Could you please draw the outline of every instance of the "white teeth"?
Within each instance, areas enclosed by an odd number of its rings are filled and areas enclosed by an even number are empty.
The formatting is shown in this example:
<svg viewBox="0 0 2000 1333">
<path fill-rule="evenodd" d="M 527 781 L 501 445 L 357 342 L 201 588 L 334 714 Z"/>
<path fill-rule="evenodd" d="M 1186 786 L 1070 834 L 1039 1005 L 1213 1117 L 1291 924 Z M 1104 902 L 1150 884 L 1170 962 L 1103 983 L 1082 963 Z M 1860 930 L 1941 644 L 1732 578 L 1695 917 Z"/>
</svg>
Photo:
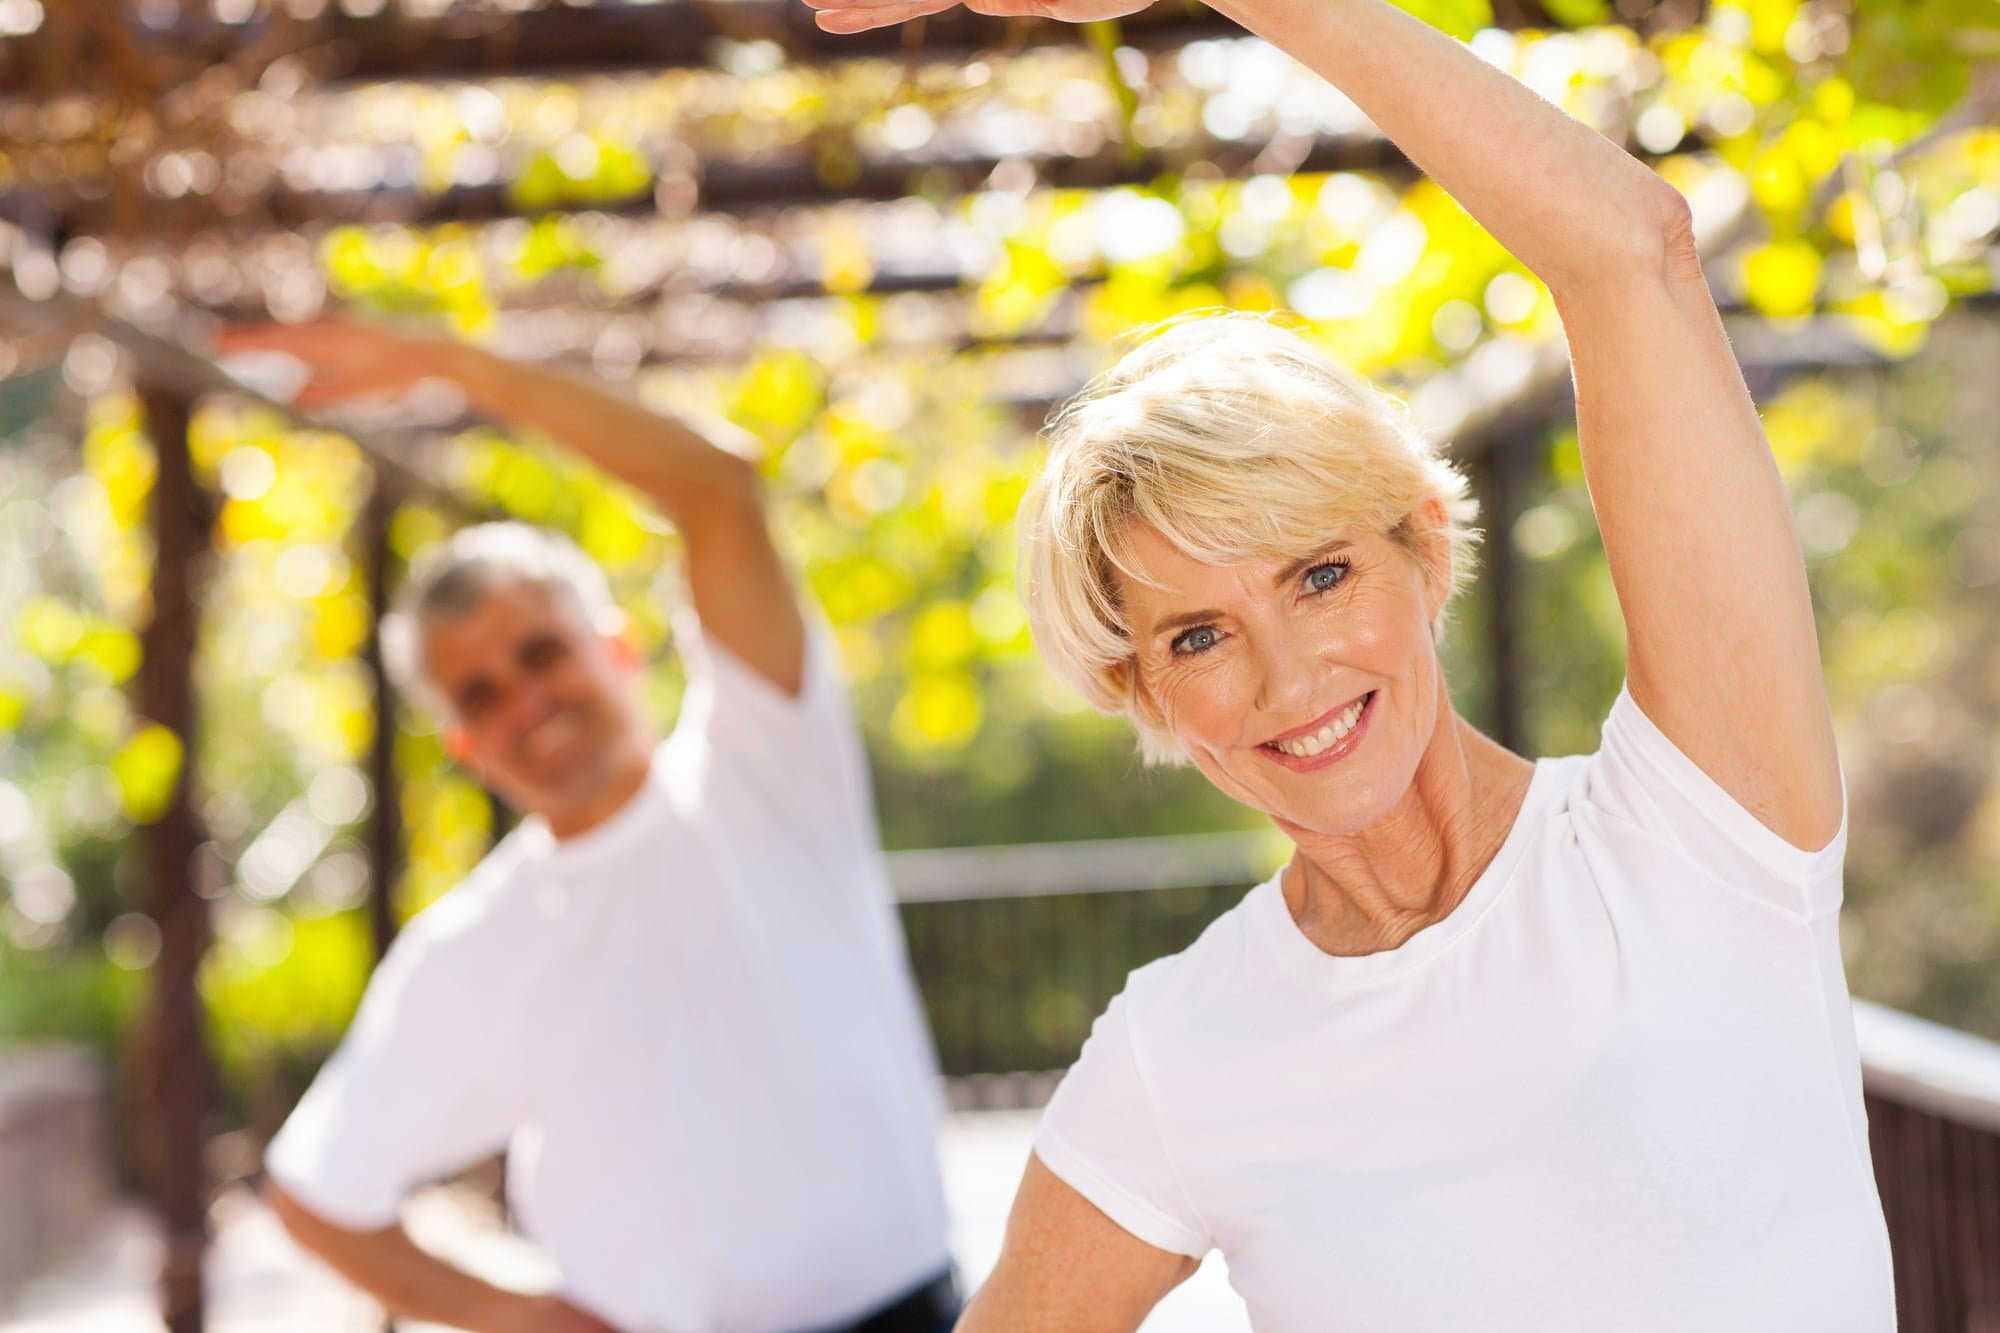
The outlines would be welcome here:
<svg viewBox="0 0 2000 1333">
<path fill-rule="evenodd" d="M 528 735 L 526 748 L 536 757 L 543 757 L 553 752 L 569 740 L 576 730 L 576 721 L 567 714 L 558 714 L 535 727 Z"/>
<path fill-rule="evenodd" d="M 1277 748 L 1296 757 L 1308 758 L 1317 755 L 1343 738 L 1354 727 L 1366 705 L 1366 697 L 1352 705 L 1339 716 L 1317 732 L 1278 743 Z"/>
</svg>

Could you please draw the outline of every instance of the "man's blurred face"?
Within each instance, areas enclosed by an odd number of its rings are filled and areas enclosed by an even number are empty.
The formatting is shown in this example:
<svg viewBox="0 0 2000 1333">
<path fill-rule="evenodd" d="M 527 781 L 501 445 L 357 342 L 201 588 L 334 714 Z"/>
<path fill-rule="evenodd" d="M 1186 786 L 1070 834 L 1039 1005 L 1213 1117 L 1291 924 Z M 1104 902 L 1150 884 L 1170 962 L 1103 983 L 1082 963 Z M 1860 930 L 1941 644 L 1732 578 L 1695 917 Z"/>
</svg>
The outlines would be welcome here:
<svg viewBox="0 0 2000 1333">
<path fill-rule="evenodd" d="M 423 626 L 422 670 L 452 711 L 447 741 L 456 757 L 513 806 L 542 814 L 559 837 L 583 830 L 621 806 L 645 771 L 653 743 L 637 696 L 640 662 L 624 640 L 589 625 L 571 597 L 532 582 L 497 585 L 471 611 L 428 618 Z"/>
</svg>

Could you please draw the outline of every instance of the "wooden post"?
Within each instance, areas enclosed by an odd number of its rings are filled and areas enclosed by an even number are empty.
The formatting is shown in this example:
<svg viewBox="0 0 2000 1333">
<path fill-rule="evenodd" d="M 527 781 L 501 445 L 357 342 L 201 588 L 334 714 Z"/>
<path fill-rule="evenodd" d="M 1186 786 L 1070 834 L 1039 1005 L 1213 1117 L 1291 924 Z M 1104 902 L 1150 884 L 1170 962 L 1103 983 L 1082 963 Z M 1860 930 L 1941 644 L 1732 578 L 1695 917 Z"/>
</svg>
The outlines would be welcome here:
<svg viewBox="0 0 2000 1333">
<path fill-rule="evenodd" d="M 191 798 L 198 763 L 197 708 L 191 669 L 198 639 L 202 582 L 210 556 L 213 505 L 193 476 L 187 437 L 193 401 L 184 393 L 154 385 L 140 386 L 146 426 L 158 459 L 151 503 L 155 543 L 151 621 L 141 635 L 143 658 L 138 680 L 139 712 L 180 738 L 182 759 L 165 812 L 144 831 L 143 843 L 150 880 L 150 912 L 159 930 L 160 944 L 145 1021 L 142 1093 L 146 1117 L 147 1182 L 166 1239 L 161 1285 L 162 1314 L 169 1333 L 198 1333 L 203 1326 L 202 1271 L 207 1241 L 205 1131 L 212 1075 L 196 979 L 211 936 L 207 900 L 198 892 L 196 854 L 202 838 Z"/>
<path fill-rule="evenodd" d="M 1476 479 L 1481 495 L 1481 518 L 1486 537 L 1482 550 L 1488 609 L 1487 650 L 1491 705 L 1490 724 L 1492 738 L 1517 753 L 1528 753 L 1519 646 L 1519 568 L 1511 532 L 1520 512 L 1526 460 L 1541 438 L 1538 428 L 1508 429 L 1494 439 L 1479 462 Z"/>
<path fill-rule="evenodd" d="M 395 895 L 402 868 L 403 824 L 395 762 L 398 699 L 383 656 L 381 626 L 390 606 L 392 554 L 388 531 L 398 503 L 396 483 L 378 470 L 361 517 L 360 528 L 370 620 L 370 632 L 362 656 L 371 681 L 375 716 L 375 732 L 368 759 L 368 774 L 372 796 L 367 848 L 369 880 L 368 909 L 372 940 L 377 960 L 386 954 L 396 935 Z"/>
</svg>

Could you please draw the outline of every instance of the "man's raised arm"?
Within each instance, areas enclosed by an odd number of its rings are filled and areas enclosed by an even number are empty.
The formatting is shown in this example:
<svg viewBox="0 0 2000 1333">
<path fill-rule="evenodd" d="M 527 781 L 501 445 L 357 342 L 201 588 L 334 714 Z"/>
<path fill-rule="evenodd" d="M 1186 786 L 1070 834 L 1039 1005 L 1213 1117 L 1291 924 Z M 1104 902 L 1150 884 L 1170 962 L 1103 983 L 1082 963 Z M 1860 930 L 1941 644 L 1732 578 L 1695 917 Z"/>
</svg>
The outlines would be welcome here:
<svg viewBox="0 0 2000 1333">
<path fill-rule="evenodd" d="M 695 424 L 651 411 L 603 387 L 568 374 L 509 361 L 450 338 L 402 333 L 359 323 L 332 320 L 293 326 L 272 325 L 228 330 L 219 341 L 219 352 L 277 351 L 302 361 L 313 377 L 295 401 L 308 409 L 355 398 L 395 395 L 427 378 L 455 383 L 482 417 L 536 429 L 645 495 L 679 529 L 686 547 L 688 587 L 704 633 L 789 694 L 802 687 L 805 628 L 790 579 L 770 538 L 760 482 L 741 431 L 724 423 Z"/>
</svg>

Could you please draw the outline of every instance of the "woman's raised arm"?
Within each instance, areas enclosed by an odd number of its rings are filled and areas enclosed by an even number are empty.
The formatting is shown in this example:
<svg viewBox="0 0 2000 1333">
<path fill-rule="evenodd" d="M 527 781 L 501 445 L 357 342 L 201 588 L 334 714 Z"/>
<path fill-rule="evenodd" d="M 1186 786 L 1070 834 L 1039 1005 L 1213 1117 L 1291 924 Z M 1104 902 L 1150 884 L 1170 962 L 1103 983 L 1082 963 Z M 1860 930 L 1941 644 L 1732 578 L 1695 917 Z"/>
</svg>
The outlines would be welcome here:
<svg viewBox="0 0 2000 1333">
<path fill-rule="evenodd" d="M 1792 845 L 1816 850 L 1835 836 L 1843 808 L 1840 776 L 1806 579 L 1784 488 L 1702 272 L 1686 201 L 1646 166 L 1454 40 L 1381 0 L 1213 0 L 1214 7 L 1276 44 L 1338 86 L 1410 157 L 1550 287 L 1571 348 L 1583 464 L 1627 629 L 1627 679 L 1633 698 L 1670 739 L 1763 824 Z M 952 0 L 807 0 L 829 31 L 857 31 L 949 9 Z M 978 12 L 1083 21 L 1143 9 L 1132 0 L 968 0 Z"/>
</svg>

